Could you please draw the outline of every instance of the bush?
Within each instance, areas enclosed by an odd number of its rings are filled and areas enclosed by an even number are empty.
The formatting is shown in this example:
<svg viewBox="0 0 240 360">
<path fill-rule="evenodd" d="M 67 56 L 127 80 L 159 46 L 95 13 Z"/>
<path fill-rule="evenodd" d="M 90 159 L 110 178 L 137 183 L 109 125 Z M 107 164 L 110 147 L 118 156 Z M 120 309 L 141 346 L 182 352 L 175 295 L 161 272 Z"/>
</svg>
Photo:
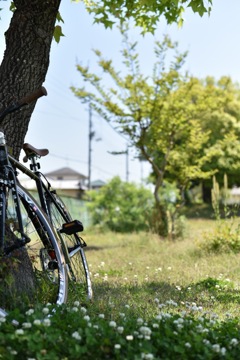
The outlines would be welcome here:
<svg viewBox="0 0 240 360">
<path fill-rule="evenodd" d="M 132 183 L 122 182 L 119 177 L 114 177 L 109 183 L 97 191 L 93 190 L 89 193 L 91 200 L 89 207 L 92 217 L 93 224 L 101 226 L 117 232 L 122 232 L 143 231 L 149 229 L 149 223 L 152 211 L 154 200 L 151 191 L 141 186 L 140 187 Z"/>
<path fill-rule="evenodd" d="M 225 219 L 217 222 L 218 226 L 212 231 L 204 234 L 204 241 L 200 244 L 201 249 L 212 252 L 219 253 L 227 252 L 232 252 L 236 253 L 240 252 L 240 231 L 239 227 L 234 226 L 233 220 L 227 220 Z"/>
</svg>

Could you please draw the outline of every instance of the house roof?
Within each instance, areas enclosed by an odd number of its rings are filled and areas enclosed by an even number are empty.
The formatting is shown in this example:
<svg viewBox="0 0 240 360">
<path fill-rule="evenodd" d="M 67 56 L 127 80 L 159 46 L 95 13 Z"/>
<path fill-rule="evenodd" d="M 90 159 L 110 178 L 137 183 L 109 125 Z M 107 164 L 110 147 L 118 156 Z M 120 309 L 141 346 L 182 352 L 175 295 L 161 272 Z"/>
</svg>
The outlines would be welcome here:
<svg viewBox="0 0 240 360">
<path fill-rule="evenodd" d="M 54 178 L 65 177 L 74 179 L 78 178 L 79 179 L 86 179 L 88 178 L 84 175 L 68 167 L 65 167 L 58 169 L 45 174 L 46 177 L 50 178 Z"/>
<path fill-rule="evenodd" d="M 96 181 L 92 181 L 91 184 L 92 187 L 100 187 L 105 185 L 106 183 L 104 181 L 100 180 L 94 180 Z"/>
</svg>

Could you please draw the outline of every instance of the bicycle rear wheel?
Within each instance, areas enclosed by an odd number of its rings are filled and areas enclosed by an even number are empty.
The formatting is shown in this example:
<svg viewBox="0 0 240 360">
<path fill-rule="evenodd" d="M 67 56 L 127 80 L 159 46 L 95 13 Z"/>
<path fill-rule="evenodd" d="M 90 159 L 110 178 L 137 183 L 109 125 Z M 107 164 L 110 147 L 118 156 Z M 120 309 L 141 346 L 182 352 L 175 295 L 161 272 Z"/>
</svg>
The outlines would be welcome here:
<svg viewBox="0 0 240 360">
<path fill-rule="evenodd" d="M 67 298 L 67 285 L 68 279 L 66 266 L 63 255 L 56 239 L 56 235 L 52 227 L 43 212 L 30 194 L 18 184 L 17 191 L 20 202 L 24 235 L 31 241 L 24 246 L 17 249 L 15 245 L 21 240 L 22 235 L 19 230 L 18 218 L 16 214 L 16 206 L 11 189 L 8 193 L 6 210 L 5 251 L 5 255 L 1 256 L 0 265 L 1 269 L 0 276 L 2 283 L 0 295 L 0 314 L 21 306 L 33 306 L 39 303 L 51 303 L 62 304 L 66 302 Z M 10 242 L 7 238 L 10 238 Z"/>
<path fill-rule="evenodd" d="M 62 225 L 68 223 L 72 222 L 71 216 L 62 200 L 54 191 L 50 193 L 46 193 L 46 197 L 52 224 L 59 236 L 62 241 L 62 247 L 65 252 L 65 257 L 67 259 L 69 277 L 71 281 L 69 283 L 69 293 L 71 290 L 73 299 L 77 296 L 77 300 L 92 300 L 93 296 L 92 286 L 88 264 L 84 250 L 86 244 L 84 241 L 76 232 L 72 234 L 68 234 L 60 231 L 62 229 Z"/>
</svg>

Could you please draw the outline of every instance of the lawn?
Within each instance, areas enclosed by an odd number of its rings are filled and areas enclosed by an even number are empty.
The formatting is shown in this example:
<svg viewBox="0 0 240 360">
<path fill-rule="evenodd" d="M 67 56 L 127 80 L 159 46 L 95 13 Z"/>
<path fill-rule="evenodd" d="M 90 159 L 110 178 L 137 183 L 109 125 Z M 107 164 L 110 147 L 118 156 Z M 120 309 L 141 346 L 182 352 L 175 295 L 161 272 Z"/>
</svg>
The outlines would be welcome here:
<svg viewBox="0 0 240 360">
<path fill-rule="evenodd" d="M 205 219 L 188 219 L 187 224 L 187 231 L 184 238 L 173 241 L 164 240 L 153 234 L 147 233 L 121 234 L 88 231 L 84 237 L 88 245 L 86 253 L 91 271 L 94 291 L 94 302 L 87 303 L 75 294 L 67 306 L 56 307 L 48 304 L 35 309 L 27 309 L 22 314 L 18 311 L 12 312 L 8 318 L 1 321 L 0 358 L 7 359 L 74 359 L 127 359 L 131 360 L 150 359 L 239 359 L 240 341 L 239 306 L 240 302 L 239 289 L 240 270 L 239 255 L 232 253 L 206 253 L 201 250 L 200 243 L 207 233 L 219 224 L 214 221 Z M 13 318 L 20 322 L 17 326 L 10 323 Z"/>
</svg>

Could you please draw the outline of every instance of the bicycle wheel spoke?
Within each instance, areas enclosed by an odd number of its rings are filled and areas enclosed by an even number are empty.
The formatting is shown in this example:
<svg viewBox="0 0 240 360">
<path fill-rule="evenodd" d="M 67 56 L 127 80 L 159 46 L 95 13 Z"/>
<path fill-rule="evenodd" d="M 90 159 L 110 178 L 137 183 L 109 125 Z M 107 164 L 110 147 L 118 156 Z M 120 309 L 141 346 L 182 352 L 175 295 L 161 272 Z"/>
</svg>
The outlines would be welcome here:
<svg viewBox="0 0 240 360">
<path fill-rule="evenodd" d="M 8 283 L 12 282 L 11 287 L 8 286 L 7 297 L 6 296 L 6 286 L 2 287 L 4 293 L 0 293 L 0 311 L 2 307 L 7 310 L 24 305 L 32 305 L 40 303 L 61 303 L 66 302 L 67 288 L 67 278 L 66 267 L 63 261 L 63 257 L 52 230 L 45 217 L 37 205 L 34 205 L 33 200 L 21 187 L 18 187 L 21 211 L 23 222 L 23 233 L 31 240 L 25 246 L 12 252 L 8 256 L 14 265 L 14 257 L 16 257 L 16 269 L 12 269 L 11 280 L 4 278 Z M 19 229 L 18 219 L 15 210 L 15 204 L 10 191 L 8 195 L 8 200 L 6 216 L 6 228 L 10 229 L 15 242 L 21 239 L 22 233 Z M 16 281 L 13 279 L 17 271 L 20 275 L 16 277 L 17 281 L 25 285 L 16 286 Z M 19 253 L 24 253 L 24 257 L 23 262 L 19 257 Z M 28 271 L 24 267 L 26 261 L 28 265 Z M 3 265 L 7 257 L 1 259 Z M 5 236 L 9 236 L 9 232 Z"/>
<path fill-rule="evenodd" d="M 53 194 L 54 200 L 49 200 L 50 208 L 51 220 L 53 225 L 60 237 L 63 243 L 62 245 L 65 250 L 65 256 L 67 260 L 70 281 L 69 286 L 69 291 L 73 293 L 73 298 L 76 296 L 85 299 L 91 300 L 93 296 L 90 275 L 86 258 L 83 248 L 87 244 L 72 230 L 74 229 L 77 231 L 81 231 L 83 228 L 80 222 L 76 221 L 72 221 L 71 217 L 61 199 L 55 194 Z"/>
</svg>

